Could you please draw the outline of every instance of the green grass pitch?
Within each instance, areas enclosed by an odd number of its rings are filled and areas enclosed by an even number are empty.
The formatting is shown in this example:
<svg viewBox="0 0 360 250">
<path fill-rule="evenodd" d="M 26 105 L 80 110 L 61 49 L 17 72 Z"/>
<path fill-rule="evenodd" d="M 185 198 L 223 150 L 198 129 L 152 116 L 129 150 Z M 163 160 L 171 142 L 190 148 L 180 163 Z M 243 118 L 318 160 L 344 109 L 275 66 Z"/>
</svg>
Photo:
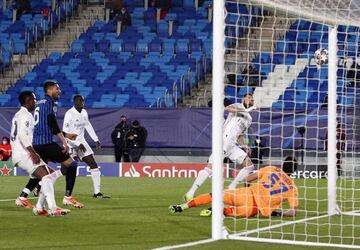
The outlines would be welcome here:
<svg viewBox="0 0 360 250">
<path fill-rule="evenodd" d="M 68 216 L 52 218 L 34 216 L 30 210 L 16 207 L 13 201 L 0 201 L 0 249 L 147 249 L 207 239 L 211 237 L 211 219 L 199 217 L 200 208 L 195 208 L 176 215 L 169 214 L 167 209 L 170 204 L 180 203 L 182 195 L 192 183 L 193 179 L 126 178 L 106 177 L 102 178 L 103 193 L 112 195 L 111 199 L 96 200 L 92 198 L 92 185 L 90 177 L 78 177 L 74 194 L 85 205 L 84 209 L 73 209 Z M 311 225 L 299 224 L 275 229 L 272 233 L 272 238 L 283 236 L 286 239 L 306 240 L 316 239 L 315 235 L 320 235 L 323 242 L 351 244 L 360 244 L 360 219 L 356 217 L 338 217 L 315 220 Z M 326 198 L 325 181 L 321 181 L 316 185 L 314 180 L 306 180 L 308 189 L 299 189 L 300 200 L 307 199 L 306 204 L 302 201 L 299 214 L 296 219 L 304 218 L 306 208 L 310 211 L 326 212 L 327 203 Z M 269 244 L 227 240 L 196 246 L 191 249 L 232 249 L 236 248 L 249 249 L 279 249 L 279 244 Z M 24 177 L 0 177 L 0 200 L 15 198 L 28 180 Z M 237 220 L 227 219 L 224 224 L 230 229 L 239 231 L 246 227 L 253 228 L 279 223 L 275 220 L 254 218 L 246 222 L 242 219 Z M 64 188 L 64 178 L 60 178 L 56 185 L 57 202 L 60 206 Z M 209 180 L 198 192 L 209 192 L 211 182 Z M 343 192 L 342 195 L 350 200 L 354 198 L 352 193 Z M 309 248 L 300 246 L 291 246 L 293 250 Z M 305 180 L 297 180 L 298 186 L 305 185 Z M 353 201 L 351 206 L 360 208 L 359 204 Z M 268 236 L 269 232 L 261 232 L 260 236 Z M 344 182 L 340 185 L 360 185 L 347 183 Z M 306 216 L 316 216 L 310 212 Z M 329 230 L 329 222 L 334 225 Z"/>
</svg>

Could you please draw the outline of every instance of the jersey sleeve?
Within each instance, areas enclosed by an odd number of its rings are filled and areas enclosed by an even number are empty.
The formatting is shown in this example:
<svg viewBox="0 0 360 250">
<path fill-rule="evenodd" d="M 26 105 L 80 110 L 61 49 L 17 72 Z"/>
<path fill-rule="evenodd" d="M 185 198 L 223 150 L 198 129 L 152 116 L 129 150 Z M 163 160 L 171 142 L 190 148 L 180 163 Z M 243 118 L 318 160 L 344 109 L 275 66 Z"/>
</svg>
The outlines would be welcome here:
<svg viewBox="0 0 360 250">
<path fill-rule="evenodd" d="M 30 115 L 26 115 L 28 116 L 23 116 L 17 121 L 19 122 L 18 127 L 18 136 L 21 143 L 26 147 L 32 146 L 32 136 L 33 130 L 32 132 L 33 122 L 33 117 Z"/>
<path fill-rule="evenodd" d="M 94 129 L 91 124 L 89 120 L 87 112 L 84 112 L 84 116 L 86 120 L 86 124 L 85 127 L 86 131 L 87 131 L 94 142 L 100 141 L 99 140 Z"/>
</svg>

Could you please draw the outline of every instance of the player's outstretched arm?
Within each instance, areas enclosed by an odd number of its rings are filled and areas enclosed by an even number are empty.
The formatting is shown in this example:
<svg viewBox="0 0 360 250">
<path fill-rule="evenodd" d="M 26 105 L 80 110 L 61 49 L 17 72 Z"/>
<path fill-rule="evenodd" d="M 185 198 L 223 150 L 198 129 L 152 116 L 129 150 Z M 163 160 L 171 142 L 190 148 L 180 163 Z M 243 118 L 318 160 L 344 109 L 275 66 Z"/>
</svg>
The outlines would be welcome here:
<svg viewBox="0 0 360 250">
<path fill-rule="evenodd" d="M 245 183 L 248 184 L 249 184 L 254 181 L 258 179 L 259 178 L 259 174 L 260 173 L 256 172 L 250 175 L 245 179 Z"/>
<path fill-rule="evenodd" d="M 232 113 L 245 112 L 246 110 L 245 108 L 232 104 L 226 107 L 225 108 L 225 112 Z"/>
<path fill-rule="evenodd" d="M 290 210 L 284 212 L 278 211 L 273 211 L 271 215 L 272 216 L 277 217 L 281 216 L 288 217 L 295 217 L 296 215 L 296 208 L 293 208 L 289 209 Z"/>
<path fill-rule="evenodd" d="M 297 209 L 293 208 L 287 211 L 283 212 L 283 216 L 292 217 L 296 216 L 296 210 Z"/>
<path fill-rule="evenodd" d="M 247 108 L 238 105 L 232 104 L 226 107 L 225 108 L 225 112 L 232 113 L 246 112 L 250 112 L 258 108 L 256 106 L 252 106 L 246 109 Z"/>
</svg>

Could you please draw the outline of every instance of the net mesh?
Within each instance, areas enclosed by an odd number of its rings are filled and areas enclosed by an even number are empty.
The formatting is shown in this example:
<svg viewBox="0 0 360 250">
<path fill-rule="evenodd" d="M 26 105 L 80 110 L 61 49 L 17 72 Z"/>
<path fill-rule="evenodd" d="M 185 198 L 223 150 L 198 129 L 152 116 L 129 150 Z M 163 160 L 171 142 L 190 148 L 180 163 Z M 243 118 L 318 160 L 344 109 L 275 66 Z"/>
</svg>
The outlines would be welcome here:
<svg viewBox="0 0 360 250">
<path fill-rule="evenodd" d="M 246 141 L 252 149 L 251 156 L 254 164 L 260 168 L 269 165 L 280 166 L 286 156 L 295 156 L 299 164 L 297 171 L 292 175 L 298 188 L 299 204 L 296 217 L 264 217 L 260 214 L 250 218 L 227 218 L 224 222 L 231 234 L 230 238 L 239 238 L 289 240 L 298 242 L 360 246 L 360 185 L 359 181 L 360 173 L 359 143 L 360 129 L 359 107 L 360 99 L 358 62 L 359 38 L 360 1 L 294 1 L 287 0 L 261 1 L 236 1 L 228 0 L 224 2 L 226 7 L 225 46 L 225 97 L 233 102 L 241 102 L 244 94 L 253 93 L 255 104 L 259 109 L 251 113 L 254 122 L 246 134 Z M 338 31 L 337 116 L 337 161 L 338 175 L 336 192 L 339 215 L 328 216 L 327 161 L 327 113 L 328 65 L 316 63 L 313 56 L 318 49 L 328 49 L 328 40 L 329 24 L 339 24 Z M 230 176 L 235 176 L 240 167 L 234 165 L 234 170 L 230 172 Z M 288 210 L 288 205 L 284 202 L 283 211 Z"/>
</svg>

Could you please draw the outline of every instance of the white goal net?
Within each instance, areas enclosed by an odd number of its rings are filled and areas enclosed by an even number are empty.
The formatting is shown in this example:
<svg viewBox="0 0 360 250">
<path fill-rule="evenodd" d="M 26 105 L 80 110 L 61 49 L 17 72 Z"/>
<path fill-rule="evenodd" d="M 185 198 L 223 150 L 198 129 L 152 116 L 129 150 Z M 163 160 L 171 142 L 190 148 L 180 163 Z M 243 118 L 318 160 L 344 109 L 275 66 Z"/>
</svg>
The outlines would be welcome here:
<svg viewBox="0 0 360 250">
<path fill-rule="evenodd" d="M 245 136 L 246 142 L 252 151 L 249 155 L 258 169 L 271 165 L 280 167 L 287 156 L 295 157 L 299 166 L 292 176 L 298 190 L 298 204 L 296 216 L 292 217 L 280 216 L 263 216 L 260 211 L 253 217 L 224 218 L 223 223 L 213 223 L 213 228 L 224 225 L 229 233 L 228 238 L 246 240 L 308 245 L 354 247 L 360 247 L 360 145 L 360 56 L 359 52 L 360 40 L 360 0 L 225 0 L 225 45 L 224 80 L 225 98 L 232 102 L 241 102 L 245 93 L 252 93 L 258 110 L 250 112 L 253 121 Z M 290 208 L 285 201 L 277 211 L 284 212 Z M 235 165 L 229 174 L 235 176 L 240 167 Z M 230 181 L 226 179 L 224 187 L 226 189 Z M 215 13 L 213 22 L 221 22 L 216 17 Z M 218 181 L 215 170 L 214 182 Z M 215 52 L 213 62 L 218 59 Z M 215 94 L 214 98 L 223 98 Z M 214 201 L 215 211 L 218 207 Z M 221 83 L 214 81 L 213 85 Z M 215 43 L 220 41 L 214 38 Z M 255 182 L 251 185 L 259 185 Z M 213 220 L 219 220 L 214 216 Z"/>
</svg>

